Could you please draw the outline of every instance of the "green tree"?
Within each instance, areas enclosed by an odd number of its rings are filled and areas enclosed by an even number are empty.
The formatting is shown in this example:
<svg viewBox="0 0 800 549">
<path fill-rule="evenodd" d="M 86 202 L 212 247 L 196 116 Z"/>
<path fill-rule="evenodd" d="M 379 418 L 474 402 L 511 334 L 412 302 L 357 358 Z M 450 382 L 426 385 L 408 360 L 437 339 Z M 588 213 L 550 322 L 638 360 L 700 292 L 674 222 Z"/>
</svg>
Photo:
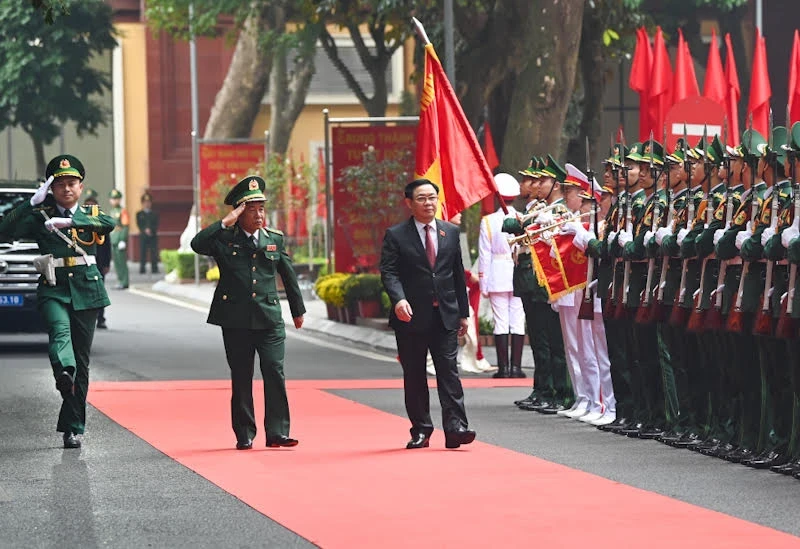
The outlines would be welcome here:
<svg viewBox="0 0 800 549">
<path fill-rule="evenodd" d="M 101 0 L 63 0 L 59 2 L 71 15 L 56 18 L 51 25 L 46 22 L 31 3 L 14 0 L 0 0 L 0 130 L 10 126 L 20 128 L 30 136 L 33 142 L 37 166 L 45 168 L 44 146 L 54 140 L 67 122 L 74 122 L 79 135 L 95 134 L 98 127 L 106 124 L 110 114 L 95 98 L 111 88 L 110 73 L 89 66 L 91 58 L 114 48 L 116 44 L 112 22 L 112 9 Z"/>
<path fill-rule="evenodd" d="M 30 4 L 37 10 L 42 12 L 45 20 L 48 24 L 52 24 L 59 13 L 63 15 L 68 14 L 69 10 L 67 0 L 29 0 Z"/>
</svg>

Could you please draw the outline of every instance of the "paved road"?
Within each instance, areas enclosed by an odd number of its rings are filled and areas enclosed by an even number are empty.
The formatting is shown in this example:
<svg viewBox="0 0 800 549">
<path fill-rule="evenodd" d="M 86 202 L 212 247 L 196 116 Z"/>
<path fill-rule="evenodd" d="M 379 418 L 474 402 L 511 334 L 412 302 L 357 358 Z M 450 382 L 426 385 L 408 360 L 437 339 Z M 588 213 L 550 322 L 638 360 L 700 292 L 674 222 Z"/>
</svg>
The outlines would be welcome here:
<svg viewBox="0 0 800 549">
<path fill-rule="evenodd" d="M 46 359 L 45 335 L 0 337 L 0 547 L 45 547 L 74 545 L 84 547 L 250 547 L 254 546 L 305 547 L 311 544 L 175 462 L 91 408 L 84 448 L 79 452 L 62 451 L 54 426 L 58 400 Z M 526 393 L 524 389 L 468 389 L 468 413 L 482 440 L 799 535 L 800 525 L 796 519 L 800 483 L 792 479 L 729 464 L 648 441 L 622 439 L 564 419 L 517 411 L 508 402 Z M 205 313 L 160 302 L 132 292 L 111 292 L 113 306 L 108 312 L 112 329 L 96 334 L 91 379 L 111 381 L 227 378 L 219 328 L 205 325 Z M 287 340 L 288 376 L 294 379 L 368 379 L 401 377 L 393 357 L 348 349 L 313 336 L 291 337 Z M 402 416 L 402 394 L 395 390 L 348 390 L 335 393 Z M 567 506 L 573 497 L 599 497 L 586 494 L 564 494 L 564 501 L 543 504 Z M 407 432 L 397 432 L 398 447 L 405 443 Z M 509 481 L 524 471 L 510 471 Z M 198 440 L 204 436 L 201 425 L 197 427 Z"/>
</svg>

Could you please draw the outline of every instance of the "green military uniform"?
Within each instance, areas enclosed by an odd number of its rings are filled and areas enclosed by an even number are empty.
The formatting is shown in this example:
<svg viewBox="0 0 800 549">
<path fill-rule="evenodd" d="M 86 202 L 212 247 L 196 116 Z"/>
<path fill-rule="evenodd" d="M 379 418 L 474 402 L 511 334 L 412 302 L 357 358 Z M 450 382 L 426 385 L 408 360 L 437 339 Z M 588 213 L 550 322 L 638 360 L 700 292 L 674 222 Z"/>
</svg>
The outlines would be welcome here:
<svg viewBox="0 0 800 549">
<path fill-rule="evenodd" d="M 55 259 L 55 284 L 49 284 L 44 275 L 40 277 L 37 293 L 37 306 L 48 328 L 49 343 L 48 348 L 52 370 L 63 399 L 56 430 L 65 434 L 65 447 L 69 434 L 84 434 L 86 413 L 86 396 L 88 391 L 90 352 L 99 309 L 110 304 L 94 259 L 97 246 L 113 228 L 113 220 L 101 212 L 97 206 L 76 206 L 71 210 L 66 210 L 57 204 L 53 195 L 47 195 L 41 203 L 34 205 L 27 201 L 5 215 L 0 225 L 0 234 L 18 238 L 29 238 L 36 241 L 42 254 L 51 254 Z M 45 173 L 56 180 L 61 177 L 73 177 L 83 180 L 85 170 L 79 160 L 72 155 L 60 155 L 51 160 Z M 51 218 L 72 218 L 68 228 L 49 230 L 45 226 L 46 215 Z M 88 255 L 81 254 L 54 233 L 58 230 Z"/>
<path fill-rule="evenodd" d="M 159 262 L 158 239 L 159 216 L 158 212 L 152 209 L 152 199 L 150 195 L 146 193 L 142 196 L 142 202 L 146 201 L 150 202 L 150 207 L 139 211 L 136 215 L 137 226 L 139 230 L 140 250 L 140 274 L 144 274 L 146 265 L 149 258 L 152 273 L 158 273 L 158 260 Z"/>
<path fill-rule="evenodd" d="M 114 269 L 118 280 L 118 288 L 125 289 L 129 287 L 129 274 L 127 260 L 127 247 L 129 232 L 129 217 L 126 209 L 120 206 L 110 208 L 110 213 L 115 222 L 115 227 L 110 236 Z M 119 190 L 115 189 L 110 192 L 109 197 L 112 199 L 121 199 L 123 195 Z"/>
<path fill-rule="evenodd" d="M 283 233 L 273 229 L 261 229 L 254 235 L 257 242 L 238 224 L 224 228 L 221 222 L 216 222 L 199 232 L 191 242 L 194 252 L 214 257 L 220 269 L 220 279 L 214 294 L 207 323 L 221 326 L 227 359 L 231 371 L 232 385 L 231 412 L 233 430 L 237 439 L 237 447 L 247 447 L 257 434 L 253 408 L 252 383 L 255 353 L 258 353 L 263 380 L 266 410 L 264 423 L 268 446 L 274 441 L 288 438 L 290 425 L 289 411 L 284 378 L 284 356 L 285 330 L 276 283 L 278 275 L 282 279 L 293 319 L 300 317 L 306 312 L 291 260 L 286 252 Z M 265 181 L 259 177 L 249 176 L 239 182 L 227 196 L 225 202 L 235 207 L 245 202 L 264 200 Z"/>
<path fill-rule="evenodd" d="M 520 246 L 517 253 L 513 276 L 514 296 L 521 298 L 525 314 L 530 343 L 534 358 L 535 367 L 533 383 L 533 394 L 518 405 L 527 410 L 549 409 L 553 410 L 566 404 L 572 396 L 572 390 L 568 380 L 565 353 L 558 314 L 553 311 L 548 301 L 548 295 L 544 284 L 539 281 L 535 272 L 530 247 Z M 561 177 L 562 182 L 566 174 L 550 156 L 546 162 L 534 157 L 527 169 L 520 172 L 523 177 Z M 504 220 L 502 231 L 519 236 L 524 233 L 524 227 L 517 219 L 509 218 Z M 524 226 L 534 223 L 534 219 L 528 219 Z"/>
</svg>

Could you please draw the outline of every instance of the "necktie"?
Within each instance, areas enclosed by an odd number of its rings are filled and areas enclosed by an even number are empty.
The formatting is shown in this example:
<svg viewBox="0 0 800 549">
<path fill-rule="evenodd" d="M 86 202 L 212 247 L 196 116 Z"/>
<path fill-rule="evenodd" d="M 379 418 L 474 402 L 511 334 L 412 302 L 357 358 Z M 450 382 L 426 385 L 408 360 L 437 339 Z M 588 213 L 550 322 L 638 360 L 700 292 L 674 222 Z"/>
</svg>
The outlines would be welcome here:
<svg viewBox="0 0 800 549">
<path fill-rule="evenodd" d="M 64 212 L 64 217 L 69 218 L 71 218 L 73 214 L 72 213 L 70 209 L 65 209 Z"/>
<path fill-rule="evenodd" d="M 434 245 L 433 236 L 433 228 L 429 225 L 425 225 L 426 237 L 426 252 L 427 258 L 432 269 L 434 267 L 436 259 L 436 253 Z"/>
<path fill-rule="evenodd" d="M 258 248 L 259 244 L 259 240 L 257 235 L 255 233 L 252 237 L 252 240 L 254 247 Z"/>
</svg>

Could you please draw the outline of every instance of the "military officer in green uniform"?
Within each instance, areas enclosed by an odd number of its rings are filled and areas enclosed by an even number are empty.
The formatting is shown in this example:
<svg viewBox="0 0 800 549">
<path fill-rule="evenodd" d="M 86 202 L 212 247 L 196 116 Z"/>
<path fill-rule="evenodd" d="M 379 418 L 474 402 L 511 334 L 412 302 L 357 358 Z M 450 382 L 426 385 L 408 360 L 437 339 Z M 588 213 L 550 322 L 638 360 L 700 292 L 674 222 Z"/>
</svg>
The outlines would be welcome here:
<svg viewBox="0 0 800 549">
<path fill-rule="evenodd" d="M 86 397 L 88 391 L 90 352 L 99 309 L 110 304 L 94 255 L 97 247 L 113 229 L 114 221 L 96 206 L 80 206 L 79 201 L 83 190 L 84 166 L 72 155 L 59 155 L 49 162 L 46 169 L 47 180 L 30 199 L 7 214 L 0 224 L 0 234 L 17 238 L 30 238 L 36 241 L 43 255 L 36 260 L 37 267 L 42 273 L 37 290 L 37 306 L 48 328 L 50 361 L 57 389 L 63 398 L 56 431 L 63 433 L 64 448 L 79 448 L 82 442 L 75 436 L 85 433 Z"/>
<path fill-rule="evenodd" d="M 109 193 L 110 211 L 110 215 L 115 219 L 115 228 L 111 235 L 112 258 L 118 282 L 116 289 L 127 289 L 129 286 L 129 274 L 127 260 L 127 245 L 129 233 L 129 216 L 126 209 L 121 206 L 122 194 L 119 190 L 114 189 Z"/>
<path fill-rule="evenodd" d="M 290 419 L 284 376 L 285 330 L 276 283 L 277 276 L 281 276 L 296 329 L 302 328 L 305 308 L 291 261 L 285 249 L 283 232 L 265 227 L 265 181 L 258 176 L 248 176 L 241 180 L 226 196 L 224 203 L 234 208 L 224 218 L 199 232 L 191 242 L 192 249 L 199 254 L 212 256 L 220 268 L 220 278 L 211 305 L 207 323 L 221 326 L 227 359 L 231 372 L 232 387 L 231 410 L 233 430 L 237 440 L 236 449 L 249 450 L 257 433 L 253 407 L 252 384 L 255 354 L 258 353 L 264 383 L 266 447 L 289 447 L 298 445 L 298 441 L 289 437 Z"/>
<path fill-rule="evenodd" d="M 151 266 L 151 273 L 158 273 L 158 238 L 159 216 L 158 212 L 153 209 L 152 200 L 152 196 L 146 192 L 141 197 L 142 209 L 136 215 L 137 226 L 139 230 L 140 248 L 140 274 L 144 274 L 146 265 L 149 259 Z"/>
</svg>

